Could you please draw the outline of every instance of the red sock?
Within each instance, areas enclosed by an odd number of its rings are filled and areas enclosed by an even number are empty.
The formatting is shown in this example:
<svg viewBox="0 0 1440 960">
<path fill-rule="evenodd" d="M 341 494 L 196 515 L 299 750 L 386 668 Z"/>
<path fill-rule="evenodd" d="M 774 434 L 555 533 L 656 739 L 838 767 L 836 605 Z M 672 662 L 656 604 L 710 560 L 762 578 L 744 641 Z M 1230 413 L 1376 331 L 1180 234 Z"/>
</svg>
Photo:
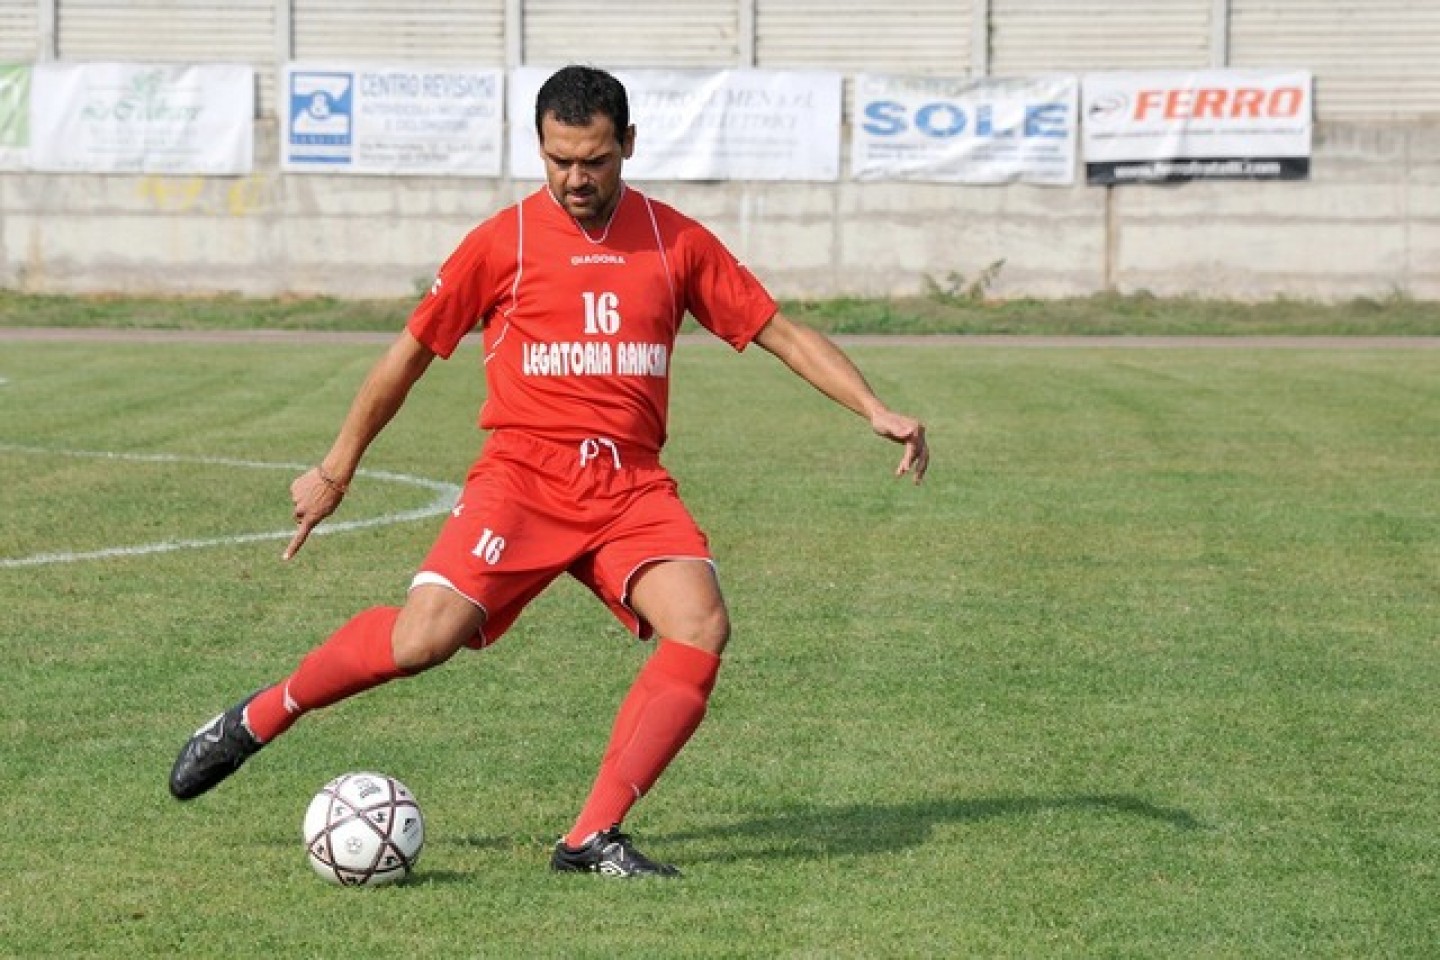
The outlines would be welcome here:
<svg viewBox="0 0 1440 960">
<path fill-rule="evenodd" d="M 565 842 L 577 847 L 591 834 L 619 824 L 639 797 L 647 793 L 701 723 L 722 661 L 718 655 L 678 642 L 662 639 L 655 654 L 645 664 L 618 712 L 609 743 L 589 798 Z"/>
<path fill-rule="evenodd" d="M 245 723 L 260 741 L 267 742 L 285 731 L 302 715 L 404 675 L 395 664 L 391 636 L 399 611 L 398 607 L 375 607 L 358 614 L 307 655 L 289 678 L 260 692 L 246 707 Z"/>
</svg>

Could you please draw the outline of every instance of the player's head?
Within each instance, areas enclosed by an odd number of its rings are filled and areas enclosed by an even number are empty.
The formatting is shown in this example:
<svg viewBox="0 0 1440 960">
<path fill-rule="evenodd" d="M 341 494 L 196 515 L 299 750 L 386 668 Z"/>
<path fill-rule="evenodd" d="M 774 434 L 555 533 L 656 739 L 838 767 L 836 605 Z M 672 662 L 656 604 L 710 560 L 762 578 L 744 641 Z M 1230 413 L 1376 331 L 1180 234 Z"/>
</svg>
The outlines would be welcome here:
<svg viewBox="0 0 1440 960">
<path fill-rule="evenodd" d="M 571 65 L 558 70 L 542 86 L 537 94 L 535 118 L 537 132 L 544 143 L 544 119 L 551 114 L 563 125 L 586 126 L 597 116 L 608 118 L 618 139 L 630 126 L 627 94 L 623 85 L 612 75 L 602 70 L 580 65 Z"/>
<path fill-rule="evenodd" d="M 536 99 L 536 128 L 550 192 L 581 225 L 598 227 L 607 222 L 620 196 L 622 165 L 633 152 L 635 132 L 629 121 L 628 99 L 623 85 L 607 72 L 575 64 L 557 71 L 542 86 Z"/>
</svg>

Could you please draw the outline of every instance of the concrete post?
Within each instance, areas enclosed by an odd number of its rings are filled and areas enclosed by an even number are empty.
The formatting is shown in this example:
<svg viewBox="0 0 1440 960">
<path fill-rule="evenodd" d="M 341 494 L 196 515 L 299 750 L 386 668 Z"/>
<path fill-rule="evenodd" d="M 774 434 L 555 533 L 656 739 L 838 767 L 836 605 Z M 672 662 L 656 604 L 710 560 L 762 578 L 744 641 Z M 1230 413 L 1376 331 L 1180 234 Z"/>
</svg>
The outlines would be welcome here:
<svg viewBox="0 0 1440 960">
<path fill-rule="evenodd" d="M 36 57 L 40 62 L 58 59 L 57 31 L 57 0 L 39 0 L 37 7 L 37 36 Z"/>
<path fill-rule="evenodd" d="M 737 39 L 737 53 L 738 65 L 743 68 L 757 67 L 756 20 L 756 0 L 739 0 L 738 6 Z"/>
<path fill-rule="evenodd" d="M 991 0 L 972 0 L 971 56 L 971 76 L 978 78 L 988 77 L 990 70 L 990 54 Z"/>
<path fill-rule="evenodd" d="M 1229 66 L 1230 22 L 1231 0 L 1212 0 L 1211 10 L 1210 65 L 1215 68 L 1223 68 Z"/>
</svg>

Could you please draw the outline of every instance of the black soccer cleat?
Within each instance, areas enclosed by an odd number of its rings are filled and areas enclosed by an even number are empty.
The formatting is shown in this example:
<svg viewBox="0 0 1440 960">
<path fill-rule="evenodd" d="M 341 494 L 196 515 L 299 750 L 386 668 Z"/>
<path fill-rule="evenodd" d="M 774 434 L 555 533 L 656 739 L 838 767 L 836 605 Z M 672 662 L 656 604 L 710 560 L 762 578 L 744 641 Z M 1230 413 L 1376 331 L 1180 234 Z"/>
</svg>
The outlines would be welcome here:
<svg viewBox="0 0 1440 960">
<path fill-rule="evenodd" d="M 592 834 L 582 846 L 574 848 L 567 845 L 563 837 L 556 843 L 551 860 L 551 869 L 558 872 L 585 872 L 626 879 L 652 876 L 674 878 L 681 877 L 679 870 L 672 865 L 656 863 L 635 849 L 629 836 L 621 832 L 618 825 L 605 831 Z"/>
<path fill-rule="evenodd" d="M 248 758 L 260 750 L 264 744 L 255 738 L 243 721 L 244 710 L 253 695 L 216 717 L 197 730 L 182 749 L 171 771 L 169 785 L 172 795 L 179 800 L 193 799 L 210 790 L 241 767 Z"/>
</svg>

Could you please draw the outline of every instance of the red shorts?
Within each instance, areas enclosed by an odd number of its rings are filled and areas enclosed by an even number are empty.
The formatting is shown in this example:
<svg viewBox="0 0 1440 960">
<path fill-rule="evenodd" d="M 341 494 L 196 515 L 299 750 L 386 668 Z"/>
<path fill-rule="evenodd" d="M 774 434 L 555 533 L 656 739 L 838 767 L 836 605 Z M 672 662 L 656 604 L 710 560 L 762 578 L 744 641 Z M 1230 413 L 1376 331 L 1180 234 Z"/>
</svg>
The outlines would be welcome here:
<svg viewBox="0 0 1440 960">
<path fill-rule="evenodd" d="M 713 563 L 707 540 L 678 496 L 676 483 L 653 452 L 631 450 L 599 437 L 578 443 L 552 441 L 504 430 L 493 433 L 468 475 L 463 492 L 411 586 L 440 585 L 458 592 L 485 611 L 487 620 L 471 647 L 492 644 L 509 629 L 526 605 L 565 571 L 589 587 L 628 629 L 645 639 L 652 628 L 627 603 L 632 578 L 647 564 L 666 559 L 697 559 Z"/>
</svg>

